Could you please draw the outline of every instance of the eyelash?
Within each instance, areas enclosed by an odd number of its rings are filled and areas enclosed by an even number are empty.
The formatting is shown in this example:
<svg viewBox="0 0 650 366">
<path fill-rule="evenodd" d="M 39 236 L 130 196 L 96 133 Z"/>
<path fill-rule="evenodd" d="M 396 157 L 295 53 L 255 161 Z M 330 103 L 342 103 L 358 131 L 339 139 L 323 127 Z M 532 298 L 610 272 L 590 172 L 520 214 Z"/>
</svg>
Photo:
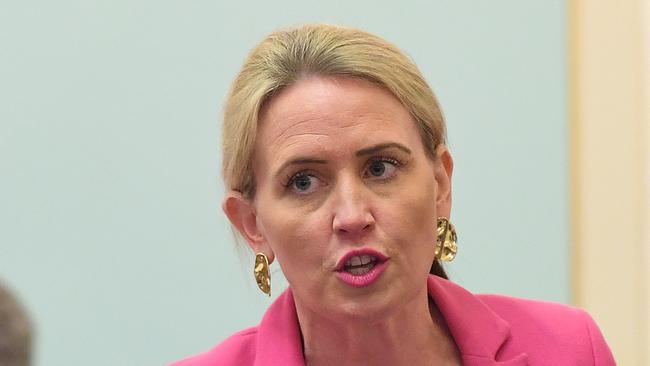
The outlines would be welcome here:
<svg viewBox="0 0 650 366">
<path fill-rule="evenodd" d="M 368 169 L 370 165 L 376 162 L 385 162 L 393 164 L 397 168 L 401 168 L 406 166 L 407 162 L 390 156 L 379 156 L 371 158 L 365 166 L 364 172 Z M 313 174 L 311 174 L 309 170 L 302 170 L 295 173 L 291 174 L 287 176 L 283 185 L 287 189 L 291 189 L 291 188 L 297 178 L 305 176 L 316 176 Z M 387 179 L 388 180 L 392 180 L 392 177 Z"/>
<path fill-rule="evenodd" d="M 407 164 L 406 163 L 396 158 L 388 156 L 379 156 L 381 157 L 376 157 L 371 159 L 366 165 L 365 169 L 367 170 L 370 165 L 376 162 L 385 162 L 393 164 L 394 166 L 398 168 L 402 167 Z"/>
<path fill-rule="evenodd" d="M 309 170 L 304 170 L 300 171 L 297 171 L 299 172 L 287 176 L 283 185 L 285 188 L 290 189 L 296 179 L 297 179 L 304 176 L 314 175 L 309 173 Z"/>
</svg>

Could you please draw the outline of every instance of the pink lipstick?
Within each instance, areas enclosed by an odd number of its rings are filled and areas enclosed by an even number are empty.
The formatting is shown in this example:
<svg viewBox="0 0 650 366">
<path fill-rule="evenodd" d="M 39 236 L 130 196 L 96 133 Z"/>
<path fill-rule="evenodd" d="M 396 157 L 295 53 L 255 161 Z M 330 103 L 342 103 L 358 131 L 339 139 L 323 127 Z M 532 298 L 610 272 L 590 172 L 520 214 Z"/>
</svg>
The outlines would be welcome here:
<svg viewBox="0 0 650 366">
<path fill-rule="evenodd" d="M 358 249 L 346 253 L 338 262 L 335 273 L 338 278 L 348 285 L 354 287 L 363 287 L 368 286 L 377 281 L 388 265 L 388 257 L 372 249 Z"/>
</svg>

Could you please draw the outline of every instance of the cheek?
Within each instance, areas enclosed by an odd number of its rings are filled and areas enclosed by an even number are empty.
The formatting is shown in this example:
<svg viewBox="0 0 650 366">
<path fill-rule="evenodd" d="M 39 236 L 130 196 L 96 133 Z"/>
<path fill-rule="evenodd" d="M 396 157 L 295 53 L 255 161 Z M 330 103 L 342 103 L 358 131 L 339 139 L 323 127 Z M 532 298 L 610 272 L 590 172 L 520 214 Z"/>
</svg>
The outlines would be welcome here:
<svg viewBox="0 0 650 366">
<path fill-rule="evenodd" d="M 414 200 L 412 201 L 404 201 L 399 210 L 395 210 L 389 220 L 389 227 L 396 232 L 402 237 L 408 241 L 407 245 L 417 245 L 424 242 L 428 243 L 434 238 L 436 217 L 434 202 L 424 202 L 421 200 Z"/>
<path fill-rule="evenodd" d="M 307 276 L 315 270 L 321 270 L 325 255 L 327 240 L 329 233 L 323 219 L 315 214 L 305 215 L 301 212 L 276 205 L 265 204 L 261 207 L 270 207 L 270 209 L 259 212 L 258 219 L 262 227 L 262 233 L 275 255 L 285 275 L 290 282 L 302 276 Z"/>
<path fill-rule="evenodd" d="M 410 185 L 411 189 L 401 189 L 402 194 L 386 202 L 386 206 L 381 209 L 381 225 L 388 236 L 394 239 L 395 247 L 391 249 L 398 255 L 408 254 L 407 261 L 411 263 L 421 261 L 426 262 L 433 254 L 435 238 L 436 213 L 435 202 L 435 184 L 421 184 L 422 180 L 418 180 L 419 184 Z"/>
</svg>

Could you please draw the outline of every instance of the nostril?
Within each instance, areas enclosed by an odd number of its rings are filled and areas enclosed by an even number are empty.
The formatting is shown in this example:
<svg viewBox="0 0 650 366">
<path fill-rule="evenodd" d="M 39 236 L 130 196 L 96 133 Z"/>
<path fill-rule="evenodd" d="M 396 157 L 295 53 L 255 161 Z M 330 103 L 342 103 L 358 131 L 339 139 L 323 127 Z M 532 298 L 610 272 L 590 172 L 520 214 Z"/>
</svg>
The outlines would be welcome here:
<svg viewBox="0 0 650 366">
<path fill-rule="evenodd" d="M 362 233 L 369 231 L 373 227 L 374 223 L 374 219 L 370 213 L 366 213 L 366 214 L 353 217 L 344 217 L 340 215 L 334 217 L 333 223 L 333 227 L 334 231 L 341 233 L 351 234 Z"/>
<path fill-rule="evenodd" d="M 374 226 L 374 218 L 371 212 L 369 199 L 365 195 L 365 191 L 358 186 L 354 181 L 344 181 L 338 185 L 338 189 L 332 202 L 332 211 L 333 215 L 332 220 L 333 230 L 338 233 L 345 233 L 351 235 L 368 231 Z"/>
</svg>

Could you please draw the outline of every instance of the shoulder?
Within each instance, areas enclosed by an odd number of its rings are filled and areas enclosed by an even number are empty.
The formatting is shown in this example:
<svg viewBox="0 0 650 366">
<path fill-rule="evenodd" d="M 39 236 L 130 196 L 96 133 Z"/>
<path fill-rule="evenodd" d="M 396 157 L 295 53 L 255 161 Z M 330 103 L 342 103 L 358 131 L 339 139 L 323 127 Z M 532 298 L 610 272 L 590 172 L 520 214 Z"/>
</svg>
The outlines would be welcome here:
<svg viewBox="0 0 650 366">
<path fill-rule="evenodd" d="M 557 322 L 562 320 L 567 321 L 571 324 L 581 323 L 587 315 L 585 311 L 571 306 L 552 302 L 526 299 L 500 295 L 482 294 L 476 296 L 498 315 L 513 324 L 528 324 L 532 321 L 536 325 L 543 325 L 549 322 L 553 325 L 557 326 Z"/>
<path fill-rule="evenodd" d="M 169 366 L 204 366 L 221 365 L 226 366 L 235 365 L 240 366 L 253 365 L 255 357 L 255 351 L 257 343 L 258 327 L 252 327 L 238 332 L 232 335 L 212 349 L 206 352 L 175 362 Z"/>
<path fill-rule="evenodd" d="M 207 352 L 174 363 L 170 366 L 249 366 L 266 362 L 271 362 L 278 365 L 299 365 L 303 363 L 299 326 L 292 293 L 289 288 L 275 299 L 264 315 L 258 326 L 250 328 L 237 332 Z"/>
<path fill-rule="evenodd" d="M 563 304 L 496 295 L 478 295 L 476 296 L 500 317 L 507 321 L 511 327 L 510 347 L 519 348 L 526 345 L 534 344 L 542 353 L 558 353 L 580 355 L 584 358 L 585 364 L 604 365 L 615 365 L 614 360 L 601 332 L 592 317 L 584 310 Z"/>
</svg>

